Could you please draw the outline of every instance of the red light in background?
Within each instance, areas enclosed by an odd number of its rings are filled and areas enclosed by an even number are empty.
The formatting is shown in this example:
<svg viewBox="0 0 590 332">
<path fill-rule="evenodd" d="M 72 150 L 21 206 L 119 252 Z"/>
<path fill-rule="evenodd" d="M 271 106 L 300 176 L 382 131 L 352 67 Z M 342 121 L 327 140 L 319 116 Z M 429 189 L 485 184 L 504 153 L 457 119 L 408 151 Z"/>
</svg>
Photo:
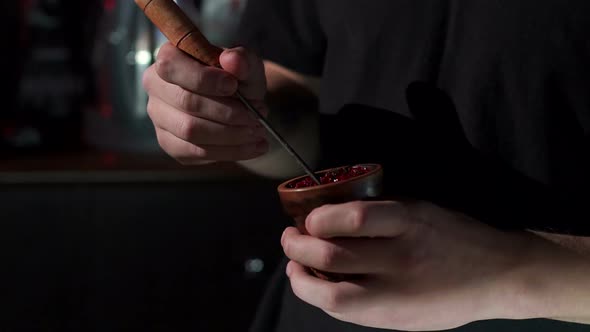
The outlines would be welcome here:
<svg viewBox="0 0 590 332">
<path fill-rule="evenodd" d="M 101 117 L 102 117 L 107 120 L 112 118 L 113 113 L 113 109 L 112 105 L 107 103 L 103 103 L 100 107 L 100 112 L 99 110 Z"/>
<path fill-rule="evenodd" d="M 22 0 L 20 1 L 22 8 L 24 8 L 26 10 L 30 9 L 33 5 L 33 0 Z"/>
<path fill-rule="evenodd" d="M 116 7 L 116 0 L 104 0 L 103 5 L 103 6 L 106 11 L 113 11 Z"/>
<path fill-rule="evenodd" d="M 105 152 L 107 153 L 103 153 L 101 157 L 101 161 L 104 167 L 105 166 L 110 167 L 114 166 L 117 162 L 117 156 L 115 153 L 109 152 Z"/>
<path fill-rule="evenodd" d="M 231 6 L 232 11 L 236 12 L 240 9 L 241 5 L 241 0 L 232 0 L 230 4 Z"/>
<path fill-rule="evenodd" d="M 16 133 L 16 129 L 13 127 L 4 127 L 6 128 L 2 128 L 2 134 L 4 138 L 8 138 L 12 136 Z"/>
</svg>

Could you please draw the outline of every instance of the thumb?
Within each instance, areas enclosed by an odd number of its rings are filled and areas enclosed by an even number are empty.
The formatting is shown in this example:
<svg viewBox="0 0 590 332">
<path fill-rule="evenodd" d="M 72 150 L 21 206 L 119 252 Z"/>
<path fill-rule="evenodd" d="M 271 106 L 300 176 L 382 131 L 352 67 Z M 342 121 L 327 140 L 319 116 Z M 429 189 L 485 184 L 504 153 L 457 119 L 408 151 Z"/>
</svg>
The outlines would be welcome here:
<svg viewBox="0 0 590 332">
<path fill-rule="evenodd" d="M 266 93 L 266 80 L 264 66 L 263 62 L 258 56 L 242 47 L 238 47 L 224 50 L 220 57 L 220 63 L 222 68 L 237 78 L 240 84 L 239 89 L 244 96 L 252 100 L 263 100 Z"/>
</svg>

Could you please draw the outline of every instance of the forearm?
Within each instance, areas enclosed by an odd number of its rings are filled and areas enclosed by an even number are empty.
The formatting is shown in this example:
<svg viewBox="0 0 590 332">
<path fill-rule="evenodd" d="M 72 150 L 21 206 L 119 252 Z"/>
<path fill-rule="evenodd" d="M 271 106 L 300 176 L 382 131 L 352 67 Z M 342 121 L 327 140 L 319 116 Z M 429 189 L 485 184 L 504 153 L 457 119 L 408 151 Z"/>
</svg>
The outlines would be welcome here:
<svg viewBox="0 0 590 332">
<path fill-rule="evenodd" d="M 285 96 L 289 98 L 301 98 L 309 100 L 317 98 L 319 92 L 320 78 L 307 76 L 293 71 L 273 62 L 268 61 L 264 61 L 266 77 L 267 77 L 267 87 L 269 98 L 273 99 L 279 96 Z"/>
<path fill-rule="evenodd" d="M 536 235 L 546 239 L 557 244 L 561 246 L 577 252 L 581 254 L 590 256 L 590 237 L 577 236 L 561 234 L 556 234 L 543 232 L 531 231 Z"/>
</svg>

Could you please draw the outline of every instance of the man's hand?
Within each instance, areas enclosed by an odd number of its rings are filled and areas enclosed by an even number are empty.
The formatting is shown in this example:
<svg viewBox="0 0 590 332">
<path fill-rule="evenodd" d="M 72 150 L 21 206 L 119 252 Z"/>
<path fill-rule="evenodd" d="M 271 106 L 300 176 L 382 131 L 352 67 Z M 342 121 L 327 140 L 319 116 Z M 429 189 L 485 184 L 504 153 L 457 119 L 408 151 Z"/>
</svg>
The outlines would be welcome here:
<svg viewBox="0 0 590 332">
<path fill-rule="evenodd" d="M 413 331 L 451 329 L 474 321 L 490 319 L 563 318 L 574 321 L 580 321 L 590 316 L 588 299 L 590 294 L 590 265 L 586 259 L 528 233 L 508 233 L 496 230 L 463 215 L 443 209 L 428 203 L 402 203 L 386 201 L 382 202 L 356 202 L 339 205 L 327 205 L 312 212 L 306 220 L 306 227 L 311 236 L 303 236 L 294 228 L 286 229 L 281 242 L 287 255 L 291 260 L 287 269 L 293 291 L 302 300 L 322 309 L 335 318 L 364 326 Z M 332 283 L 311 276 L 303 266 L 336 273 L 362 274 L 361 279 L 348 282 Z M 564 292 L 562 283 L 568 283 L 569 290 Z"/>
<path fill-rule="evenodd" d="M 210 161 L 232 161 L 252 159 L 265 153 L 269 149 L 265 130 L 240 102 L 232 97 L 239 87 L 241 92 L 265 116 L 268 112 L 264 99 L 266 91 L 266 81 L 263 61 L 243 48 L 225 50 L 219 59 L 223 69 L 204 66 L 169 43 L 160 48 L 156 63 L 147 70 L 144 75 L 143 85 L 149 96 L 148 113 L 155 126 L 159 144 L 168 154 L 184 164 L 190 165 L 204 163 Z"/>
</svg>

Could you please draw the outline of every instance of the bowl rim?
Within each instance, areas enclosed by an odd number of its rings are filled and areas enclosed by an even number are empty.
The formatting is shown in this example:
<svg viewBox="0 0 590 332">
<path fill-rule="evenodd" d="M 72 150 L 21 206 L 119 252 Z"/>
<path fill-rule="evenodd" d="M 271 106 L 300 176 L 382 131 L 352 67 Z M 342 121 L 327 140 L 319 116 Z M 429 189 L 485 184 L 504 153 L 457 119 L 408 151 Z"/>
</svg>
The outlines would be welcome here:
<svg viewBox="0 0 590 332">
<path fill-rule="evenodd" d="M 281 183 L 276 189 L 280 192 L 297 193 L 317 190 L 325 188 L 328 188 L 357 181 L 365 178 L 375 174 L 382 171 L 383 169 L 382 165 L 377 163 L 361 163 L 357 164 L 351 165 L 346 165 L 320 170 L 313 173 L 322 173 L 327 172 L 345 167 L 366 166 L 374 167 L 375 168 L 366 173 L 343 181 L 327 183 L 328 184 L 322 184 L 310 187 L 298 188 L 288 188 L 287 185 L 295 181 L 308 177 L 310 175 L 303 175 L 296 177 L 292 178 Z"/>
</svg>

